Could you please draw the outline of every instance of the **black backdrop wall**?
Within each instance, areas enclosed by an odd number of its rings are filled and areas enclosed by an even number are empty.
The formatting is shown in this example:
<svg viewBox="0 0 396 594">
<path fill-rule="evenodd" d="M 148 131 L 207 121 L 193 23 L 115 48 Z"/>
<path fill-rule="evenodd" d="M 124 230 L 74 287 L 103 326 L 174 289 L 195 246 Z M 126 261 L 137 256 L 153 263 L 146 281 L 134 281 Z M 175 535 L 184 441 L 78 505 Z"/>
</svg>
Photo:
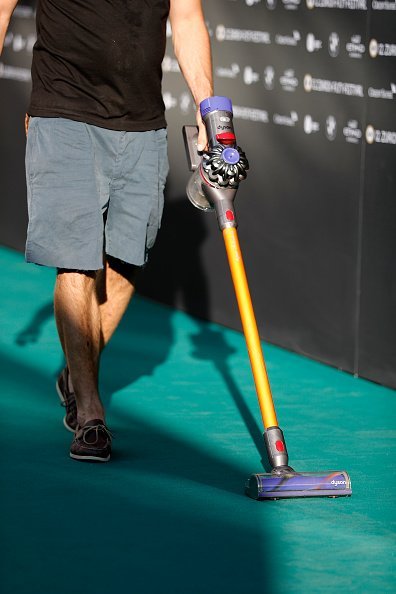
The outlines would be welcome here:
<svg viewBox="0 0 396 594">
<path fill-rule="evenodd" d="M 204 7 L 212 39 L 216 93 L 230 96 L 234 104 L 234 119 L 239 143 L 247 152 L 251 166 L 248 180 L 241 186 L 237 199 L 241 240 L 261 335 L 267 340 L 373 380 L 396 388 L 396 206 L 395 201 L 396 179 L 396 2 L 392 0 L 205 0 Z M 214 216 L 195 210 L 187 201 L 184 190 L 188 175 L 180 128 L 185 123 L 194 123 L 194 106 L 184 84 L 169 43 L 164 63 L 164 92 L 169 128 L 171 170 L 167 190 L 167 206 L 159 239 L 138 289 L 144 294 L 202 317 L 239 329 L 240 325 L 223 247 Z M 2 207 L 0 242 L 23 250 L 26 220 L 23 162 L 24 141 L 22 121 L 30 86 L 29 68 L 34 29 L 33 3 L 26 2 L 17 8 L 0 63 L 0 92 L 1 122 L 0 148 Z"/>
</svg>

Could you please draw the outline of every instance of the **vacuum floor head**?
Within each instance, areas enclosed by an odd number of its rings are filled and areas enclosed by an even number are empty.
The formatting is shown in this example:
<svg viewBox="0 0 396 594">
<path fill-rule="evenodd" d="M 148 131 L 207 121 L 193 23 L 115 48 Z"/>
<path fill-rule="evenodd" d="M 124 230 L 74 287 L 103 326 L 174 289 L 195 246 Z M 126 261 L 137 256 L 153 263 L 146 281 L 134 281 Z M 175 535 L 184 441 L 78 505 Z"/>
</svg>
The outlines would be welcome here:
<svg viewBox="0 0 396 594">
<path fill-rule="evenodd" d="M 289 468 L 284 470 L 275 469 L 269 474 L 264 473 L 251 475 L 246 485 L 246 494 L 250 497 L 257 500 L 270 499 L 274 500 L 284 498 L 309 497 L 333 497 L 350 496 L 352 493 L 350 477 L 346 471 L 338 471 L 314 473 L 298 473 Z"/>
</svg>

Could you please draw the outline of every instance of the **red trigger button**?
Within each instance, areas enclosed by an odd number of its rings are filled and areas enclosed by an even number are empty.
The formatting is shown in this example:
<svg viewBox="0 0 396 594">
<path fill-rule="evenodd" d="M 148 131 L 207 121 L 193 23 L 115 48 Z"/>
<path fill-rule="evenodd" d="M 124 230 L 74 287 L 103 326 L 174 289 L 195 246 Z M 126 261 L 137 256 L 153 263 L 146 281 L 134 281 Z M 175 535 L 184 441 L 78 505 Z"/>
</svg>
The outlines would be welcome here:
<svg viewBox="0 0 396 594">
<path fill-rule="evenodd" d="M 228 221 L 233 221 L 235 219 L 234 214 L 231 210 L 227 210 L 225 214 L 226 214 L 226 217 Z"/>
<path fill-rule="evenodd" d="M 227 132 L 223 133 L 221 133 L 216 135 L 216 140 L 219 142 L 224 145 L 235 144 L 236 140 L 235 134 Z"/>
</svg>

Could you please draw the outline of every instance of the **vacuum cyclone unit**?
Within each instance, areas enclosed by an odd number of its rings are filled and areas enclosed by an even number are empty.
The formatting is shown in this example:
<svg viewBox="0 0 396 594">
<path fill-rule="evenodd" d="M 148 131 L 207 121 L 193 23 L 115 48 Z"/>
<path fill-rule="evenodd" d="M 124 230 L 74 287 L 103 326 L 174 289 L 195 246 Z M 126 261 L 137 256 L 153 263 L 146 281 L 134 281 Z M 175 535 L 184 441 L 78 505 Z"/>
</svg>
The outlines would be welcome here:
<svg viewBox="0 0 396 594">
<path fill-rule="evenodd" d="M 198 130 L 196 126 L 184 126 L 183 133 L 190 170 L 194 172 L 187 185 L 187 196 L 195 207 L 205 211 L 215 211 L 224 240 L 252 369 L 259 404 L 264 426 L 264 439 L 269 462 L 272 468 L 272 472 L 252 474 L 246 484 L 246 495 L 258 500 L 298 497 L 317 497 L 324 496 L 333 497 L 348 496 L 352 494 L 350 477 L 346 471 L 332 471 L 314 473 L 296 472 L 289 466 L 287 449 L 283 433 L 278 424 L 251 299 L 237 233 L 237 222 L 234 207 L 234 201 L 240 181 L 245 180 L 249 166 L 248 161 L 242 149 L 237 145 L 233 124 L 233 112 L 231 100 L 226 97 L 215 96 L 204 100 L 200 105 L 201 115 L 206 128 L 208 139 L 208 150 L 201 155 L 197 151 Z"/>
</svg>

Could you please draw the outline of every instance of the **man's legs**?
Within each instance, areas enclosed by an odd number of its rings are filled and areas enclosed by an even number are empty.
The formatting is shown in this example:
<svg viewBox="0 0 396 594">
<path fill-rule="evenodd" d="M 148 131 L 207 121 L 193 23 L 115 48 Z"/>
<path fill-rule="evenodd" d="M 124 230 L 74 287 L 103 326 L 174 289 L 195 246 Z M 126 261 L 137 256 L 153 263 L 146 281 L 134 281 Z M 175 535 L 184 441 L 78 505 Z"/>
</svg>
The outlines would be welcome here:
<svg viewBox="0 0 396 594">
<path fill-rule="evenodd" d="M 55 312 L 57 325 L 67 364 L 57 380 L 57 391 L 66 410 L 64 421 L 66 428 L 76 433 L 69 453 L 73 458 L 106 461 L 110 458 L 111 437 L 104 423 L 104 412 L 98 391 L 99 362 L 101 350 L 109 340 L 123 315 L 134 290 L 132 268 L 120 264 L 120 260 L 134 261 L 139 267 L 144 265 L 159 229 L 163 205 L 163 193 L 168 167 L 165 129 L 142 132 L 129 132 L 110 130 L 64 118 L 31 118 L 28 135 L 26 157 L 26 176 L 28 192 L 29 222 L 26 250 L 26 261 L 59 269 L 55 290 Z M 97 272 L 102 265 L 104 244 L 107 251 L 121 259 L 106 266 L 105 272 Z M 104 225 L 103 212 L 108 216 Z"/>
<path fill-rule="evenodd" d="M 69 271 L 60 271 L 57 276 L 54 297 L 55 316 L 59 335 L 72 380 L 77 403 L 77 419 L 80 426 L 90 419 L 104 419 L 104 411 L 98 394 L 98 372 L 101 330 L 99 306 L 96 293 L 95 273 L 84 273 Z"/>
<path fill-rule="evenodd" d="M 92 419 L 104 419 L 104 411 L 98 391 L 98 377 L 100 353 L 111 337 L 119 323 L 133 294 L 137 268 L 109 258 L 103 271 L 91 272 L 60 271 L 57 277 L 54 300 L 56 320 L 60 339 L 65 355 L 71 378 L 68 389 L 75 392 L 77 404 L 77 419 L 80 426 Z"/>
</svg>

